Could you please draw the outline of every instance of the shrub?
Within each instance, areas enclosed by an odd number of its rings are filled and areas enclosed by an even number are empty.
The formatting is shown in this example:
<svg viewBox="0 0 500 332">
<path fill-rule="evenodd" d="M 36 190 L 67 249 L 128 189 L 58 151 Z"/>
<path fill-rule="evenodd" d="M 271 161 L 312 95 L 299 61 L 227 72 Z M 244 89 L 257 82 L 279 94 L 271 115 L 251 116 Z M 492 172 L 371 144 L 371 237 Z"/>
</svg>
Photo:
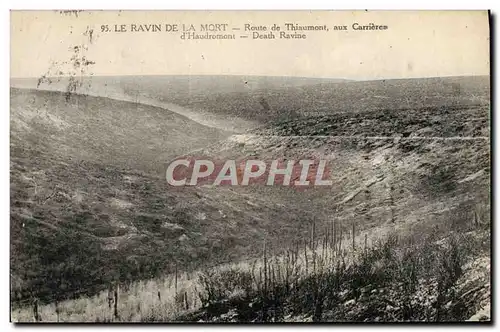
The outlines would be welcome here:
<svg viewBox="0 0 500 332">
<path fill-rule="evenodd" d="M 244 297 L 251 293 L 252 287 L 252 277 L 250 273 L 236 269 L 221 270 L 211 269 L 200 274 L 199 279 L 199 283 L 202 287 L 202 291 L 198 294 L 204 308 L 212 304 L 237 296 Z"/>
</svg>

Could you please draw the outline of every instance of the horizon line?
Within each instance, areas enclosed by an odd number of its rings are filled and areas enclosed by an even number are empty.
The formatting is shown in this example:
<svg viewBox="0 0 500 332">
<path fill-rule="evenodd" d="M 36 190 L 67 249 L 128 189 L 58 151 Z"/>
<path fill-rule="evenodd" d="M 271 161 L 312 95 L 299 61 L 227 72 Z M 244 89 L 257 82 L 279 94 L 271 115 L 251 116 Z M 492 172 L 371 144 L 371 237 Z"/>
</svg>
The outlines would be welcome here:
<svg viewBox="0 0 500 332">
<path fill-rule="evenodd" d="M 422 76 L 400 77 L 365 78 L 326 77 L 303 76 L 271 75 L 240 74 L 143 74 L 139 75 L 135 74 L 109 75 L 74 75 L 44 76 L 47 78 L 59 78 L 59 79 L 72 77 L 87 78 L 118 77 L 156 77 L 160 76 L 165 77 L 173 77 L 177 76 L 184 77 L 222 77 L 226 76 L 233 77 L 261 77 L 278 78 L 301 79 L 333 80 L 341 80 L 351 82 L 362 82 L 373 81 L 394 80 L 419 79 L 447 78 L 460 77 L 491 77 L 490 73 L 486 74 L 462 74 L 454 75 L 432 76 Z M 38 79 L 44 75 L 35 77 L 17 76 L 11 76 L 10 79 Z"/>
</svg>

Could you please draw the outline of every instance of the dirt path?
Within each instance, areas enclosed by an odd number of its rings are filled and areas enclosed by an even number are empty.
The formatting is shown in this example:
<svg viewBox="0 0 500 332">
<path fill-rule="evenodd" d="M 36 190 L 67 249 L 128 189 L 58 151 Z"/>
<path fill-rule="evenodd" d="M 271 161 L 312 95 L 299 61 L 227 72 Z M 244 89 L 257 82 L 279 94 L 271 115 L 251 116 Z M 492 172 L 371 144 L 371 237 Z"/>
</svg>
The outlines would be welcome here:
<svg viewBox="0 0 500 332">
<path fill-rule="evenodd" d="M 119 87 L 101 86 L 94 85 L 87 87 L 83 87 L 78 90 L 76 94 L 86 95 L 94 97 L 100 97 L 162 108 L 181 115 L 191 120 L 208 127 L 214 128 L 232 133 L 241 133 L 249 129 L 254 128 L 259 124 L 253 122 L 234 117 L 229 118 L 225 115 L 219 115 L 201 110 L 195 110 L 176 104 L 146 96 L 133 96 L 119 90 Z M 22 89 L 34 89 L 44 91 L 51 91 L 66 92 L 66 86 L 59 81 L 50 85 L 44 85 L 38 88 L 32 83 L 12 81 L 10 87 Z"/>
</svg>

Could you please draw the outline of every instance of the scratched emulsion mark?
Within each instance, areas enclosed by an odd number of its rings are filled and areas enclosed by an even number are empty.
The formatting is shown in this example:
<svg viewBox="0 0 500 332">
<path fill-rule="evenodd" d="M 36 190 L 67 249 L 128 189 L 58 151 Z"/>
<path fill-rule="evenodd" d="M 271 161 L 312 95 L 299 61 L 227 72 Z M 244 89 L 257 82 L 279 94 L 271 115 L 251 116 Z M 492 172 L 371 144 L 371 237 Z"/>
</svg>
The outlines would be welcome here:
<svg viewBox="0 0 500 332">
<path fill-rule="evenodd" d="M 67 80 L 67 85 L 65 91 L 65 98 L 67 102 L 69 102 L 72 94 L 76 93 L 79 88 L 85 87 L 90 88 L 91 84 L 91 79 L 85 79 L 94 76 L 91 67 L 96 63 L 86 56 L 89 45 L 94 43 L 95 39 L 94 30 L 88 25 L 83 35 L 85 39 L 80 45 L 76 45 L 68 48 L 68 52 L 71 54 L 69 60 L 65 61 L 52 61 L 47 72 L 38 78 L 37 87 L 38 88 L 43 84 L 50 84 Z M 69 10 L 67 11 L 60 11 L 61 14 L 68 15 L 75 15 L 78 19 L 78 14 L 83 11 L 79 10 Z"/>
<path fill-rule="evenodd" d="M 93 34 L 94 30 L 92 29 L 88 26 L 87 25 L 87 30 L 82 34 L 87 37 L 88 37 L 90 45 L 91 44 L 93 43 Z"/>
</svg>

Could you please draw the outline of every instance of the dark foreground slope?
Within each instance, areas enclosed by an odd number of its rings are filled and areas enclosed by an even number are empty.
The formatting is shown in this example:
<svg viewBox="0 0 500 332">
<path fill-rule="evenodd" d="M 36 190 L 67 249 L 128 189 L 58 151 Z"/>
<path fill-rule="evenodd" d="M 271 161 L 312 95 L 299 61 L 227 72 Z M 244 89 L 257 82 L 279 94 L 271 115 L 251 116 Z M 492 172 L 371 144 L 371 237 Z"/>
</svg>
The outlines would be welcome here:
<svg viewBox="0 0 500 332">
<path fill-rule="evenodd" d="M 256 253 L 255 242 L 260 242 L 264 234 L 286 229 L 295 232 L 301 229 L 301 221 L 308 214 L 293 208 L 284 211 L 263 198 L 254 200 L 252 206 L 245 198 L 223 189 L 212 195 L 202 190 L 172 190 L 160 179 L 141 172 L 85 161 L 76 162 L 56 156 L 50 156 L 25 148 L 22 152 L 13 149 L 11 163 L 11 266 L 13 301 L 31 299 L 34 295 L 45 302 L 85 294 L 92 294 L 104 288 L 111 282 L 129 283 L 134 280 L 157 277 L 175 269 L 188 270 L 227 261 L 233 261 Z M 276 220 L 268 224 L 266 220 Z"/>
<path fill-rule="evenodd" d="M 178 155 L 225 137 L 225 133 L 204 126 L 161 108 L 103 98 L 71 94 L 69 101 L 62 92 L 11 90 L 11 268 L 13 302 L 25 302 L 35 297 L 50 301 L 83 294 L 92 294 L 106 287 L 111 282 L 125 282 L 158 276 L 174 269 L 191 269 L 202 265 L 237 259 L 253 253 L 252 244 L 262 238 L 263 229 L 300 229 L 297 216 L 300 210 L 292 209 L 285 213 L 263 198 L 257 198 L 257 205 L 250 205 L 247 199 L 236 195 L 226 188 L 211 196 L 202 189 L 182 188 L 174 191 L 168 187 L 164 178 L 165 163 Z M 270 224 L 261 221 L 276 219 L 279 214 L 281 222 Z"/>
</svg>

